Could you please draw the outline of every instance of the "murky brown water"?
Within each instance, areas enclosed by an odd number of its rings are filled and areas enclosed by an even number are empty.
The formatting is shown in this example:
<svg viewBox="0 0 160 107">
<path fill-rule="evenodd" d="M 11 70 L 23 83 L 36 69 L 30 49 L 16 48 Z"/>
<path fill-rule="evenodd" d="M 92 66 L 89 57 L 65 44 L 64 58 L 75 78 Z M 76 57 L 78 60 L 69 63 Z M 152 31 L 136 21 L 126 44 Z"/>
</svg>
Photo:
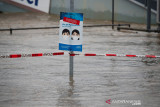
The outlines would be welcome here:
<svg viewBox="0 0 160 107">
<path fill-rule="evenodd" d="M 51 57 L 23 58 L 17 59 L 0 59 L 0 107 L 133 107 L 159 107 L 160 103 L 160 59 L 118 57 L 107 57 L 103 56 L 93 57 L 88 57 L 78 56 L 74 57 L 74 77 L 71 81 L 69 78 L 69 56 L 53 56 Z M 101 27 L 97 28 L 84 28 L 84 35 L 83 52 L 95 53 L 106 54 L 104 53 L 127 54 L 145 55 L 147 54 L 160 55 L 160 35 L 152 33 L 132 32 L 120 32 L 114 31 L 110 28 L 106 27 Z M 14 31 L 12 36 L 7 32 L 0 32 L 0 54 L 4 55 L 22 53 L 36 53 L 53 52 L 58 51 L 58 29 L 52 30 L 17 31 Z M 122 103 L 116 104 L 112 103 L 108 105 L 105 101 L 110 99 L 113 100 L 141 100 L 141 105 L 136 106 L 136 105 Z M 36 25 L 37 22 L 32 21 L 28 24 Z M 42 22 L 42 26 L 50 22 L 46 21 Z M 15 27 L 21 25 L 21 23 L 15 23 Z"/>
</svg>

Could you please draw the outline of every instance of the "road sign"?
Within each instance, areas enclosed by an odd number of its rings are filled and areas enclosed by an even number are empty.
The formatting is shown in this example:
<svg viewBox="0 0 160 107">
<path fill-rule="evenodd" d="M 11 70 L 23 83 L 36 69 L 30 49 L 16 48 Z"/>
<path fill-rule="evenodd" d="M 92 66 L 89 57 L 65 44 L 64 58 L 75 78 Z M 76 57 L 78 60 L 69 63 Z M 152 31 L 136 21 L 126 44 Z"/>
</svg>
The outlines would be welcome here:
<svg viewBox="0 0 160 107">
<path fill-rule="evenodd" d="M 59 38 L 59 50 L 74 51 L 78 51 L 82 52 L 82 48 L 83 34 L 83 14 L 81 13 L 75 13 L 61 12 L 60 15 L 60 21 Z"/>
</svg>

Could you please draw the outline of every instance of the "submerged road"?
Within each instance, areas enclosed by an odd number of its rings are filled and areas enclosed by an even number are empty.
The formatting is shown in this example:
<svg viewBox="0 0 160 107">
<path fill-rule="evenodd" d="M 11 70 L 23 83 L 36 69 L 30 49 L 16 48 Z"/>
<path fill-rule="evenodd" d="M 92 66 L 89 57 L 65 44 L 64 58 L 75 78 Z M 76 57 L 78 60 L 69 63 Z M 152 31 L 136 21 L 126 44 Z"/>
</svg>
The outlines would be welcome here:
<svg viewBox="0 0 160 107">
<path fill-rule="evenodd" d="M 74 56 L 74 77 L 71 81 L 69 78 L 69 56 L 47 56 L 43 57 L 30 58 L 8 59 L 0 59 L 0 107 L 159 107 L 160 103 L 160 58 L 141 58 L 115 57 L 95 56 L 91 57 L 79 56 Z M 106 53 L 121 54 L 126 54 L 145 55 L 149 54 L 154 55 L 160 55 L 160 35 L 154 33 L 130 32 L 119 32 L 107 27 L 98 27 L 94 28 L 85 28 L 84 30 L 83 53 L 97 53 L 102 54 Z M 48 30 L 17 31 L 14 31 L 13 35 L 9 35 L 9 32 L 0 32 L 0 55 L 18 54 L 39 53 L 58 52 L 58 29 L 52 29 Z M 47 22 L 43 16 L 41 21 L 45 21 L 42 25 Z M 14 22 L 14 26 L 20 26 L 19 23 Z M 111 104 L 107 103 L 110 98 L 111 100 Z M 38 22 L 33 22 L 36 26 Z M 134 102 L 139 102 L 136 106 Z M 8 26 L 3 23 L 4 27 Z M 28 24 L 32 24 L 32 21 Z"/>
</svg>

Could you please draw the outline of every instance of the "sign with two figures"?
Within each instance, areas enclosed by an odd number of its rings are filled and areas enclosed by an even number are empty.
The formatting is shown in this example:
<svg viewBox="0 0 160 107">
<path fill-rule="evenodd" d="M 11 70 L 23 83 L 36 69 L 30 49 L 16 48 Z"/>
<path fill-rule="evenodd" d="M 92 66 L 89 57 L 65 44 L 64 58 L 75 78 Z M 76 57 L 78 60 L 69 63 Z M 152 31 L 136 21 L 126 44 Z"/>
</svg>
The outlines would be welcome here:
<svg viewBox="0 0 160 107">
<path fill-rule="evenodd" d="M 81 13 L 73 13 L 61 12 L 60 15 L 60 21 L 59 38 L 59 50 L 74 51 L 78 51 L 82 52 L 82 48 L 83 34 L 83 14 Z"/>
</svg>

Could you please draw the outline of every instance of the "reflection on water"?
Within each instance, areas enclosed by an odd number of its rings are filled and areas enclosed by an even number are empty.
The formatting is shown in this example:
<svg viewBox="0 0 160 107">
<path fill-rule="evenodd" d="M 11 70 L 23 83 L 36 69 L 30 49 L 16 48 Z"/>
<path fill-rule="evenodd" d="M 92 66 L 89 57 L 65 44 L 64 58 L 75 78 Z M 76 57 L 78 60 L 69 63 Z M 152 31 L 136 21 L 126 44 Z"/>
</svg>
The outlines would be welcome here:
<svg viewBox="0 0 160 107">
<path fill-rule="evenodd" d="M 158 40 L 157 44 L 160 45 L 160 34 L 157 35 Z"/>
<path fill-rule="evenodd" d="M 59 107 L 63 106 L 61 107 L 80 107 L 81 105 L 79 100 L 78 99 L 78 94 L 76 94 L 76 92 L 74 90 L 74 81 L 72 76 L 71 78 L 70 76 L 69 81 L 68 87 L 63 87 L 66 89 L 63 89 L 63 93 L 62 91 L 58 99 L 58 103 L 57 106 Z"/>
<path fill-rule="evenodd" d="M 140 60 L 148 66 L 152 66 L 155 65 L 160 64 L 160 58 L 142 58 L 142 60 Z"/>
</svg>

